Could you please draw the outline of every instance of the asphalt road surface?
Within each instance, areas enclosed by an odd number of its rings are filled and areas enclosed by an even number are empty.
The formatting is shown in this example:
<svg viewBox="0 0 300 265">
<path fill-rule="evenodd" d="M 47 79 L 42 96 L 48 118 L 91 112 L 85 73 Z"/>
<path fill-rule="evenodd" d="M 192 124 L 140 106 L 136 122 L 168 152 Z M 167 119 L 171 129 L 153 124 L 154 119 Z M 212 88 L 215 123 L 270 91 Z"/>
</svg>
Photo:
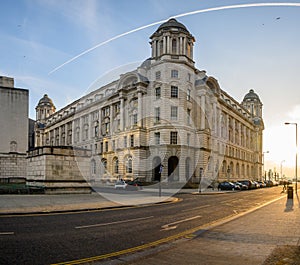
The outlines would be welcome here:
<svg viewBox="0 0 300 265">
<path fill-rule="evenodd" d="M 179 202 L 142 207 L 132 207 L 88 212 L 17 216 L 0 216 L 0 264 L 54 264 L 83 259 L 108 254 L 114 257 L 113 253 L 123 250 L 146 245 L 153 242 L 173 237 L 193 228 L 246 211 L 279 197 L 282 187 L 274 187 L 261 189 L 223 194 L 206 195 L 179 194 L 175 197 L 182 199 Z"/>
</svg>

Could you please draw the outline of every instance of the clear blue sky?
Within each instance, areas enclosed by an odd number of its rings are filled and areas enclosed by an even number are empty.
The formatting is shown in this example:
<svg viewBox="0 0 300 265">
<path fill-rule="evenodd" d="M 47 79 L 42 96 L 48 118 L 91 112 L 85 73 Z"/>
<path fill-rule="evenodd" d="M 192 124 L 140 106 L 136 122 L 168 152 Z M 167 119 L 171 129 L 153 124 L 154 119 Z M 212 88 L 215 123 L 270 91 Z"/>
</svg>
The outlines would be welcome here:
<svg viewBox="0 0 300 265">
<path fill-rule="evenodd" d="M 262 3 L 258 1 L 190 0 L 151 0 L 147 1 L 133 0 L 124 1 L 120 0 L 21 0 L 17 1 L 1 0 L 0 31 L 0 74 L 15 77 L 15 86 L 30 89 L 30 117 L 35 119 L 35 107 L 39 99 L 46 93 L 51 97 L 58 109 L 87 93 L 92 83 L 109 71 L 132 62 L 141 62 L 150 56 L 149 36 L 157 29 L 158 25 L 138 31 L 115 40 L 92 51 L 65 65 L 53 73 L 49 74 L 55 68 L 84 51 L 115 36 L 142 26 L 169 18 L 176 15 L 197 10 L 229 5 Z M 218 80 L 222 88 L 240 102 L 249 89 L 254 89 L 259 95 L 264 105 L 263 109 L 265 125 L 264 151 L 270 151 L 265 157 L 266 164 L 273 161 L 278 170 L 283 159 L 286 166 L 294 166 L 295 127 L 283 125 L 285 121 L 300 122 L 300 53 L 299 49 L 300 39 L 299 29 L 300 23 L 300 7 L 255 7 L 223 10 L 196 14 L 178 18 L 196 38 L 194 57 L 198 69 L 207 71 L 208 75 L 213 76 Z M 262 1 L 266 3 L 279 3 L 285 1 Z M 286 3 L 296 3 L 300 4 L 300 0 Z"/>
</svg>

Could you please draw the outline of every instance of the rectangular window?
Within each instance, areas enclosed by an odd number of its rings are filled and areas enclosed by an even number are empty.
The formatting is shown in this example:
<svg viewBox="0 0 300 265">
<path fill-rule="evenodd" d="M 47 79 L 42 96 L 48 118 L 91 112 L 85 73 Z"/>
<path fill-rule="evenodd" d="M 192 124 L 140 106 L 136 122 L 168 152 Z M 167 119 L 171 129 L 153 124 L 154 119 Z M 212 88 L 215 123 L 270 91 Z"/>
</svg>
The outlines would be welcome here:
<svg viewBox="0 0 300 265">
<path fill-rule="evenodd" d="M 156 123 L 160 122 L 160 107 L 156 107 L 158 108 L 155 108 L 155 123 Z"/>
<path fill-rule="evenodd" d="M 133 125 L 137 125 L 138 119 L 138 118 L 137 114 L 133 114 Z"/>
<path fill-rule="evenodd" d="M 170 132 L 170 144 L 177 144 L 177 132 Z"/>
<path fill-rule="evenodd" d="M 103 153 L 103 142 L 101 142 L 100 145 L 100 153 Z"/>
<path fill-rule="evenodd" d="M 158 81 L 161 77 L 161 72 L 159 71 L 158 70 L 155 74 L 156 81 L 157 79 Z"/>
<path fill-rule="evenodd" d="M 128 147 L 127 146 L 127 136 L 124 136 L 124 148 Z"/>
<path fill-rule="evenodd" d="M 162 88 L 159 87 L 155 88 L 155 93 L 156 99 L 160 99 L 161 95 L 161 89 Z"/>
<path fill-rule="evenodd" d="M 177 120 L 178 116 L 178 107 L 176 106 L 171 106 L 171 120 Z"/>
<path fill-rule="evenodd" d="M 106 117 L 110 116 L 110 107 L 109 106 L 107 107 L 102 108 L 102 117 Z"/>
<path fill-rule="evenodd" d="M 106 140 L 105 145 L 105 151 L 108 152 L 108 142 Z"/>
<path fill-rule="evenodd" d="M 187 100 L 190 101 L 191 99 L 191 90 L 189 89 L 187 89 Z"/>
<path fill-rule="evenodd" d="M 178 71 L 176 70 L 171 70 L 171 78 L 178 78 Z"/>
<path fill-rule="evenodd" d="M 112 149 L 114 152 L 116 148 L 115 145 L 115 140 L 113 140 L 112 143 Z"/>
<path fill-rule="evenodd" d="M 171 97 L 174 98 L 178 98 L 178 87 L 176 86 L 171 86 Z"/>
<path fill-rule="evenodd" d="M 187 135 L 187 146 L 190 146 L 190 136 L 191 136 L 189 132 Z"/>
<path fill-rule="evenodd" d="M 190 125 L 191 123 L 191 110 L 189 109 L 187 109 L 187 124 Z"/>
<path fill-rule="evenodd" d="M 130 146 L 133 147 L 134 147 L 134 135 L 130 135 Z"/>
<path fill-rule="evenodd" d="M 154 133 L 155 139 L 155 143 L 156 145 L 160 145 L 160 132 L 156 132 Z"/>
</svg>

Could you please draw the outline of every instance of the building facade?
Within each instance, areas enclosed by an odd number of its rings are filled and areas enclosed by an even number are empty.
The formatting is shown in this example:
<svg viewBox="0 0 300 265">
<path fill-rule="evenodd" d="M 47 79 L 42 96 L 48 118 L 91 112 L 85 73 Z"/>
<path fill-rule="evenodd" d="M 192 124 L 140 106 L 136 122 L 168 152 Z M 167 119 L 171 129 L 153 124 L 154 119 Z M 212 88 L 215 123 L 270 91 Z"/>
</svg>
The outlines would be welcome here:
<svg viewBox="0 0 300 265">
<path fill-rule="evenodd" d="M 257 94 L 251 89 L 240 104 L 221 88 L 216 79 L 197 69 L 193 60 L 193 50 L 195 39 L 184 25 L 173 18 L 158 27 L 151 37 L 151 58 L 147 59 L 135 70 L 121 75 L 119 79 L 99 88 L 58 111 L 50 98 L 45 94 L 36 107 L 35 147 L 50 146 L 71 146 L 88 149 L 91 153 L 90 164 L 90 179 L 97 181 L 115 180 L 119 178 L 130 179 L 138 177 L 148 182 L 160 180 L 170 182 L 204 181 L 208 183 L 215 181 L 245 179 L 262 179 L 262 145 L 263 133 L 262 104 Z"/>
<path fill-rule="evenodd" d="M 26 162 L 26 152 L 28 149 L 28 99 L 29 93 L 28 89 L 14 88 L 14 79 L 9 77 L 0 76 L 0 121 L 2 126 L 0 132 L 0 178 L 5 179 L 17 177 L 26 177 L 27 173 Z"/>
</svg>

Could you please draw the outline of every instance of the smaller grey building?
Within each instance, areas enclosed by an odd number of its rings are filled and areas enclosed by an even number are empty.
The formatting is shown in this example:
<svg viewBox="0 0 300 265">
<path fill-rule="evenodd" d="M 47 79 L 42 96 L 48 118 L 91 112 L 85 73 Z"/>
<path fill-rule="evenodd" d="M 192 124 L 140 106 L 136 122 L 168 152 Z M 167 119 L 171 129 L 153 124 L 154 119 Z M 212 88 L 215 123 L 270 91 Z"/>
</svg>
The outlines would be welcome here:
<svg viewBox="0 0 300 265">
<path fill-rule="evenodd" d="M 29 105 L 28 101 L 29 93 L 28 89 L 14 88 L 14 79 L 9 77 L 0 76 L 0 122 L 1 126 L 0 135 L 0 179 L 16 177 L 27 177 L 26 158 L 26 152 L 28 149 L 28 111 Z"/>
</svg>

